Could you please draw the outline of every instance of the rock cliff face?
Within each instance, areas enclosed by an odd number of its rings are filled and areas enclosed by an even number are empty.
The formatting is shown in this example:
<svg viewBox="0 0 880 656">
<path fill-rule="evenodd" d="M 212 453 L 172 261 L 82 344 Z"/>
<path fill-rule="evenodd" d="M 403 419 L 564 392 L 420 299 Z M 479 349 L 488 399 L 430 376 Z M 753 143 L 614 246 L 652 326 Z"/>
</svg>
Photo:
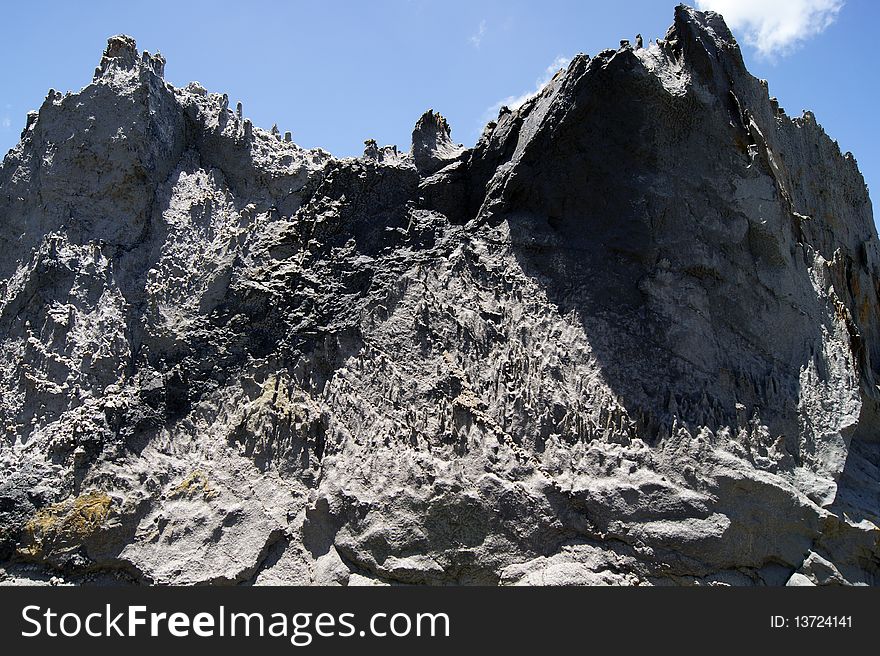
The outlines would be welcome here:
<svg viewBox="0 0 880 656">
<path fill-rule="evenodd" d="M 13 580 L 59 575 L 78 583 L 110 578 L 141 583 L 446 584 L 878 584 L 880 574 L 880 250 L 866 187 L 851 154 L 843 155 L 809 112 L 792 119 L 745 69 L 738 46 L 720 16 L 680 7 L 664 41 L 580 56 L 516 112 L 504 109 L 471 150 L 453 144 L 445 119 L 430 111 L 417 122 L 411 154 L 368 142 L 364 158 L 338 159 L 262 130 L 196 82 L 180 90 L 163 81 L 164 58 L 138 52 L 130 37 L 112 37 L 91 84 L 76 94 L 50 93 L 0 167 L 0 556 Z"/>
</svg>

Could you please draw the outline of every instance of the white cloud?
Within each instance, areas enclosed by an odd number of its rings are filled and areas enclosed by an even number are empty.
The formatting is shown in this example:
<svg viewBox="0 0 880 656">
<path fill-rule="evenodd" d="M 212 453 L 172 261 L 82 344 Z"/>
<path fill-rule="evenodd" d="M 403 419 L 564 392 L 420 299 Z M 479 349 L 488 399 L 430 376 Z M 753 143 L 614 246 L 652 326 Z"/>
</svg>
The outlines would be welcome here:
<svg viewBox="0 0 880 656">
<path fill-rule="evenodd" d="M 535 89 L 516 96 L 510 96 L 501 100 L 488 108 L 484 114 L 484 123 L 495 118 L 502 106 L 506 106 L 512 110 L 516 110 L 529 100 L 540 93 L 558 71 L 568 65 L 571 59 L 559 56 L 546 68 L 543 74 L 536 82 Z"/>
<path fill-rule="evenodd" d="M 755 47 L 762 56 L 784 55 L 795 49 L 808 39 L 820 33 L 833 23 L 844 4 L 844 0 L 695 0 L 700 10 L 712 10 L 722 14 L 730 28 L 741 35 L 746 43 Z"/>
<path fill-rule="evenodd" d="M 486 21 L 482 20 L 479 25 L 476 33 L 469 38 L 470 43 L 476 48 L 479 48 L 484 37 L 486 33 L 487 29 Z"/>
<path fill-rule="evenodd" d="M 11 120 L 9 116 L 4 116 L 0 122 L 0 126 L 1 124 L 3 129 L 9 129 L 11 126 Z"/>
</svg>

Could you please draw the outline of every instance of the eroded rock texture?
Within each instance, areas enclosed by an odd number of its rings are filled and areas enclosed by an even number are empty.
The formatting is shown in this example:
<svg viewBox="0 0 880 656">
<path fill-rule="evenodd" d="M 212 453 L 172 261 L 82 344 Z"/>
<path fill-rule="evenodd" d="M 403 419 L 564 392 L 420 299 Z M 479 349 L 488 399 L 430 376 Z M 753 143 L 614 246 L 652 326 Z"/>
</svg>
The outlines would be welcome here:
<svg viewBox="0 0 880 656">
<path fill-rule="evenodd" d="M 26 577 L 57 573 L 77 582 L 110 576 L 142 583 L 456 584 L 878 584 L 880 569 L 880 368 L 880 251 L 866 187 L 851 155 L 843 155 L 809 113 L 791 119 L 770 99 L 766 84 L 747 74 L 738 47 L 720 16 L 678 7 L 673 27 L 661 43 L 578 56 L 540 94 L 515 111 L 503 110 L 471 150 L 455 145 L 443 116 L 428 111 L 417 124 L 411 154 L 368 141 L 364 158 L 337 159 L 258 128 L 196 82 L 181 90 L 163 81 L 164 58 L 138 53 L 130 37 L 111 38 L 93 83 L 74 95 L 51 92 L 0 169 L 0 414 L 0 550 L 10 572 Z"/>
</svg>

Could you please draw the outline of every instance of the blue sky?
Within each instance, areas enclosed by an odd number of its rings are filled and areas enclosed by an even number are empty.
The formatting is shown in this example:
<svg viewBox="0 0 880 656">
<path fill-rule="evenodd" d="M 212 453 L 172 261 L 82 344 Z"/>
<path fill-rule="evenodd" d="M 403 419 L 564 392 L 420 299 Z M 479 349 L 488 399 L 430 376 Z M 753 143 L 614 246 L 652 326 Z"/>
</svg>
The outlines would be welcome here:
<svg viewBox="0 0 880 656">
<path fill-rule="evenodd" d="M 534 91 L 551 69 L 579 52 L 593 54 L 641 31 L 646 40 L 662 37 L 673 17 L 673 1 L 596 2 L 580 0 L 412 0 L 260 2 L 191 1 L 4 2 L 0 35 L 0 152 L 16 144 L 28 110 L 39 107 L 49 88 L 76 90 L 89 82 L 109 34 L 126 33 L 136 37 L 140 49 L 162 52 L 167 57 L 166 78 L 180 87 L 193 79 L 244 104 L 244 112 L 258 125 L 292 131 L 296 142 L 307 147 L 320 146 L 339 156 L 361 154 L 364 138 L 408 148 L 412 126 L 429 106 L 448 116 L 456 140 L 471 146 L 497 106 Z M 877 128 L 878 87 L 875 67 L 880 3 L 865 0 L 693 0 L 703 7 L 722 9 L 732 23 L 752 73 L 770 81 L 770 90 L 791 115 L 809 107 L 829 134 L 855 155 L 872 191 L 880 188 L 880 141 Z"/>
</svg>

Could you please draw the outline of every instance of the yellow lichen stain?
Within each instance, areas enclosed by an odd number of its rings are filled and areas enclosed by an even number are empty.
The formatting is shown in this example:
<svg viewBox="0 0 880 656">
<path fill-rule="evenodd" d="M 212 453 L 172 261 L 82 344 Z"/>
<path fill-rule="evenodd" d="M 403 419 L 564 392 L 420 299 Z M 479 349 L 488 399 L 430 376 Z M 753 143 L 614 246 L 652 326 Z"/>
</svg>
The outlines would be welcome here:
<svg viewBox="0 0 880 656">
<path fill-rule="evenodd" d="M 260 396 L 252 401 L 249 406 L 246 418 L 248 431 L 252 433 L 259 432 L 260 428 L 259 424 L 262 417 L 266 415 L 272 416 L 276 419 L 287 420 L 297 427 L 308 424 L 315 417 L 319 417 L 321 412 L 309 395 L 285 378 L 273 374 L 268 376 L 262 386 Z"/>
<path fill-rule="evenodd" d="M 112 504 L 112 499 L 105 492 L 93 491 L 49 506 L 38 511 L 25 525 L 22 546 L 18 548 L 21 555 L 33 557 L 43 557 L 53 552 L 66 551 L 78 548 L 87 539 L 99 531 L 107 518 Z"/>
<path fill-rule="evenodd" d="M 271 408 L 275 412 L 281 416 L 290 415 L 295 409 L 291 402 L 293 395 L 293 391 L 290 387 L 286 379 L 274 375 L 269 375 L 263 385 L 261 396 L 255 401 L 254 405 L 258 410 Z"/>
<path fill-rule="evenodd" d="M 168 496 L 169 499 L 194 499 L 200 496 L 207 500 L 214 498 L 220 494 L 213 487 L 207 477 L 203 472 L 196 470 L 189 475 L 180 483 L 172 489 Z"/>
</svg>

